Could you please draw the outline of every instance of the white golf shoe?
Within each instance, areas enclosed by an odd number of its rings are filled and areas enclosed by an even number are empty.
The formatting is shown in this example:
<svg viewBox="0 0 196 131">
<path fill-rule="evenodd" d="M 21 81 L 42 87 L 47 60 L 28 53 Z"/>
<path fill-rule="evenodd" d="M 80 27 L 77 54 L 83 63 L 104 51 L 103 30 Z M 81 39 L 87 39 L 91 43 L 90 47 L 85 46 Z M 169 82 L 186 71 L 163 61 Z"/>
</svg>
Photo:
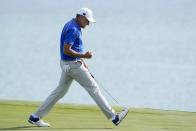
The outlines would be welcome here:
<svg viewBox="0 0 196 131">
<path fill-rule="evenodd" d="M 112 121 L 116 126 L 119 125 L 126 116 L 128 114 L 129 110 L 130 109 L 126 108 L 122 111 L 117 113 L 115 117 Z"/>
<path fill-rule="evenodd" d="M 28 122 L 35 125 L 39 127 L 50 127 L 50 124 L 45 122 L 41 119 L 38 117 L 34 115 L 31 115 L 29 118 Z"/>
</svg>

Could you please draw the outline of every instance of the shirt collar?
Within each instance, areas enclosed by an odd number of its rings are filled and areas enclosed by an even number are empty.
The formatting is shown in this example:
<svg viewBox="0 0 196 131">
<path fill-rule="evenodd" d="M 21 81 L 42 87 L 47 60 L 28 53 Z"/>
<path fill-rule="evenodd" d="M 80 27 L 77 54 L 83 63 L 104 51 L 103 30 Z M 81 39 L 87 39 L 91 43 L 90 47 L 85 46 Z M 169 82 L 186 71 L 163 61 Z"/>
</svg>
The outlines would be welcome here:
<svg viewBox="0 0 196 131">
<path fill-rule="evenodd" d="M 81 30 L 81 28 L 78 23 L 77 23 L 75 18 L 73 18 L 72 21 L 75 26 L 80 30 Z"/>
</svg>

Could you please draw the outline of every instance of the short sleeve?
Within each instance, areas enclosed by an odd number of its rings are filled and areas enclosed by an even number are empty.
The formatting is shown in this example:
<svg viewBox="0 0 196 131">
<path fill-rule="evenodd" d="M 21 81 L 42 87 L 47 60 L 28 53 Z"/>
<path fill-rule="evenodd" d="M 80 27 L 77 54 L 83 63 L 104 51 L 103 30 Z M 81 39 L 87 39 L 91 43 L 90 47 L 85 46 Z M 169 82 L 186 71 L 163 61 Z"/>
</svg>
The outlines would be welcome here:
<svg viewBox="0 0 196 131">
<path fill-rule="evenodd" d="M 73 45 L 74 42 L 77 36 L 77 30 L 73 28 L 69 29 L 68 31 L 66 31 L 64 35 L 66 35 L 64 37 L 63 44 L 67 44 L 65 43 Z"/>
</svg>

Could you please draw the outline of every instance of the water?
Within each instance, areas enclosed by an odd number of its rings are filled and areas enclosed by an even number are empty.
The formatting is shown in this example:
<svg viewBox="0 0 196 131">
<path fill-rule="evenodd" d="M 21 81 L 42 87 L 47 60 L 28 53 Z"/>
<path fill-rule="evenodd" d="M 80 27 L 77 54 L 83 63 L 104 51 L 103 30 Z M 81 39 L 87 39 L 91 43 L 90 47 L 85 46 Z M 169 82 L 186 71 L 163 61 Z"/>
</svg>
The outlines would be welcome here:
<svg viewBox="0 0 196 131">
<path fill-rule="evenodd" d="M 196 40 L 195 36 L 196 32 L 196 10 L 195 8 L 196 2 L 192 0 L 175 0 L 171 1 L 167 0 L 144 0 L 134 1 L 126 0 L 122 1 L 112 0 L 105 1 L 101 0 L 94 1 L 84 0 L 63 1 L 32 0 L 28 1 L 22 0 L 13 1 L 9 0 L 0 0 L 0 60 L 0 79 L 0 99 L 9 99 L 43 101 L 56 86 L 59 80 L 61 72 L 59 65 L 59 41 L 61 30 L 65 22 L 69 20 L 75 16 L 75 11 L 82 7 L 88 7 L 93 9 L 97 23 L 89 26 L 83 31 L 83 35 L 86 49 L 93 51 L 95 55 L 92 60 L 86 60 L 89 66 L 91 71 L 99 82 L 123 105 L 131 107 L 152 108 L 191 111 L 196 111 L 196 58 L 196 46 L 195 44 Z M 59 102 L 94 104 L 92 100 L 82 87 L 78 84 L 74 82 L 66 96 Z M 105 94 L 112 105 L 116 104 Z"/>
</svg>

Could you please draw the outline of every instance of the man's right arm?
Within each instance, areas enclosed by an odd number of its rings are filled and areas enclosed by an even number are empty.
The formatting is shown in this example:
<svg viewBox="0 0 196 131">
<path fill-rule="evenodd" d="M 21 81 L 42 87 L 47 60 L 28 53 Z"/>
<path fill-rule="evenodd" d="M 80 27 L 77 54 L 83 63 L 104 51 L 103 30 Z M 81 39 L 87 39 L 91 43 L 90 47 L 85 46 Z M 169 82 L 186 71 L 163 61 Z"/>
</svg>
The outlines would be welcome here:
<svg viewBox="0 0 196 131">
<path fill-rule="evenodd" d="M 69 44 L 64 44 L 64 46 L 63 50 L 64 54 L 65 54 L 71 57 L 78 58 L 85 58 L 89 59 L 92 58 L 92 54 L 93 56 L 92 52 L 88 51 L 85 53 L 84 54 L 82 53 L 77 52 L 71 49 L 71 46 L 73 45 Z"/>
</svg>

